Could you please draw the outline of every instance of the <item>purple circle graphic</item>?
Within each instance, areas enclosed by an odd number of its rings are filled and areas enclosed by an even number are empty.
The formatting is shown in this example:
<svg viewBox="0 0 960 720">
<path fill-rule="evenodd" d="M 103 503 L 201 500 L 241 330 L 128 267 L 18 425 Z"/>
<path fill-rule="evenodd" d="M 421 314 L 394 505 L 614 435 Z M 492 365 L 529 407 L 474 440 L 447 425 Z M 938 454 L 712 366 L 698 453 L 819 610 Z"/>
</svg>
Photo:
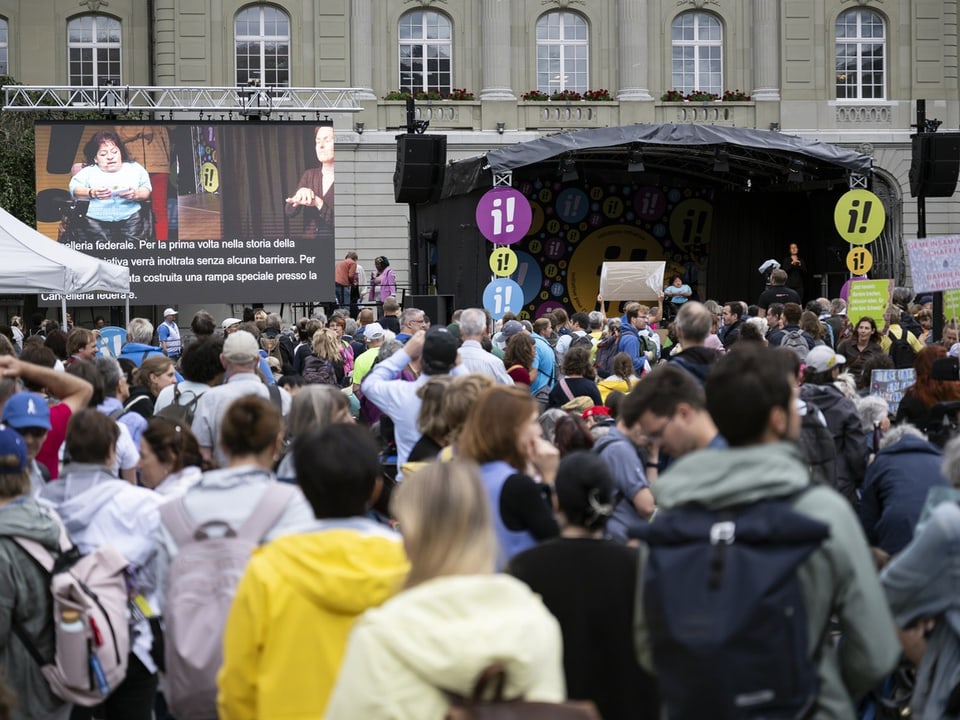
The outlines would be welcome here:
<svg viewBox="0 0 960 720">
<path fill-rule="evenodd" d="M 523 238 L 529 230 L 532 223 L 532 211 L 529 201 L 522 193 L 512 187 L 498 187 L 490 190 L 481 197 L 476 210 L 476 224 L 481 233 L 488 241 L 500 245 L 509 245 L 517 242 Z"/>
</svg>

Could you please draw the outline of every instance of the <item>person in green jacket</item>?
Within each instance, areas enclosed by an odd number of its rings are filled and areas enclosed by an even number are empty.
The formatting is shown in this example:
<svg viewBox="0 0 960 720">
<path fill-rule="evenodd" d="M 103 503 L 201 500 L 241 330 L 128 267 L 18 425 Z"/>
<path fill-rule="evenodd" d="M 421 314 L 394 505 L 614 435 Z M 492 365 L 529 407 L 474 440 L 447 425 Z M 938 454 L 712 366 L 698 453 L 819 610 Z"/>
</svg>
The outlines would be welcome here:
<svg viewBox="0 0 960 720">
<path fill-rule="evenodd" d="M 795 494 L 809 484 L 809 474 L 796 445 L 800 424 L 796 407 L 797 393 L 782 349 L 741 343 L 717 362 L 706 383 L 707 408 L 729 449 L 704 449 L 682 456 L 657 481 L 653 488 L 658 510 L 694 503 L 711 510 L 740 506 L 765 499 Z M 794 509 L 829 526 L 830 535 L 798 569 L 808 619 L 809 659 L 818 663 L 819 691 L 815 710 L 809 715 L 820 720 L 855 720 L 855 701 L 869 691 L 895 666 L 901 654 L 894 623 L 884 596 L 861 528 L 849 503 L 829 486 L 815 486 L 794 500 Z M 635 640 L 641 665 L 655 671 L 639 593 L 635 618 Z M 826 639 L 831 616 L 835 618 L 843 641 L 837 645 Z M 643 572 L 645 553 L 641 553 L 639 578 Z"/>
</svg>

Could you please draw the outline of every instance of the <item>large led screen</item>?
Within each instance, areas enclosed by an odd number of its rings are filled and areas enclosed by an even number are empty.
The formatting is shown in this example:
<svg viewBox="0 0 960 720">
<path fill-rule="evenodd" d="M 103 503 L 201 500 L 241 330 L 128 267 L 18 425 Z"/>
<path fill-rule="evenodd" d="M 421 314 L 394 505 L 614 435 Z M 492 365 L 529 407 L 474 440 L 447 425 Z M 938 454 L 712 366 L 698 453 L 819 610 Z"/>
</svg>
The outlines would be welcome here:
<svg viewBox="0 0 960 720">
<path fill-rule="evenodd" d="M 139 304 L 331 301 L 334 296 L 334 137 L 332 124 L 224 122 L 98 123 L 37 123 L 36 130 L 37 222 L 40 233 L 80 251 L 130 268 L 132 301 Z M 92 305 L 121 303 L 124 296 L 96 293 L 68 297 L 71 301 Z M 40 302 L 55 305 L 60 296 L 43 294 Z"/>
</svg>

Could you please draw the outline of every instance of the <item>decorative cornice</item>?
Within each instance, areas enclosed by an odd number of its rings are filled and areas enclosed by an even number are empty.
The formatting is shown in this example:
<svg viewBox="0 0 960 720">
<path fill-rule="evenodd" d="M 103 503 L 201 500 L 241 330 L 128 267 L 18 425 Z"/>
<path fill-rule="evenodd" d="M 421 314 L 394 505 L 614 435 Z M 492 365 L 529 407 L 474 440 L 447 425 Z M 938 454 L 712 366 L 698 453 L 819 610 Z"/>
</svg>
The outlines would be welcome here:
<svg viewBox="0 0 960 720">
<path fill-rule="evenodd" d="M 703 9 L 706 5 L 711 4 L 719 6 L 720 4 L 719 0 L 677 0 L 677 6 L 687 5 L 688 4 L 693 6 L 698 9 Z"/>
<path fill-rule="evenodd" d="M 586 6 L 585 0 L 541 0 L 541 5 L 555 5 L 562 10 L 568 8 L 572 5 L 579 5 Z"/>
<path fill-rule="evenodd" d="M 447 4 L 448 0 L 403 0 L 404 4 L 408 4 L 413 3 L 420 5 L 422 7 L 429 7 L 436 3 Z"/>
<path fill-rule="evenodd" d="M 87 6 L 90 11 L 95 13 L 99 11 L 101 7 L 105 6 L 109 6 L 109 0 L 80 0 L 79 4 L 83 6 Z"/>
</svg>

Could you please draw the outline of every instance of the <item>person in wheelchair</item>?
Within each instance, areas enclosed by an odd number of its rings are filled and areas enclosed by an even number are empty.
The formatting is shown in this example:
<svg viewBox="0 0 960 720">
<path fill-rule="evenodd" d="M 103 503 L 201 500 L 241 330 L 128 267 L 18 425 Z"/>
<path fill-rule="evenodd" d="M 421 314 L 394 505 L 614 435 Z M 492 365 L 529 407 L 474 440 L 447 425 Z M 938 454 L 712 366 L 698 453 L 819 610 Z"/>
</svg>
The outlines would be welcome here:
<svg viewBox="0 0 960 720">
<path fill-rule="evenodd" d="M 104 130 L 96 133 L 84 146 L 84 156 L 87 164 L 71 178 L 69 186 L 72 197 L 77 201 L 90 200 L 86 213 L 86 225 L 81 234 L 88 240 L 121 242 L 127 240 L 147 239 L 150 233 L 149 210 L 141 205 L 150 200 L 152 191 L 149 175 L 144 167 L 132 160 L 115 132 Z"/>
</svg>

